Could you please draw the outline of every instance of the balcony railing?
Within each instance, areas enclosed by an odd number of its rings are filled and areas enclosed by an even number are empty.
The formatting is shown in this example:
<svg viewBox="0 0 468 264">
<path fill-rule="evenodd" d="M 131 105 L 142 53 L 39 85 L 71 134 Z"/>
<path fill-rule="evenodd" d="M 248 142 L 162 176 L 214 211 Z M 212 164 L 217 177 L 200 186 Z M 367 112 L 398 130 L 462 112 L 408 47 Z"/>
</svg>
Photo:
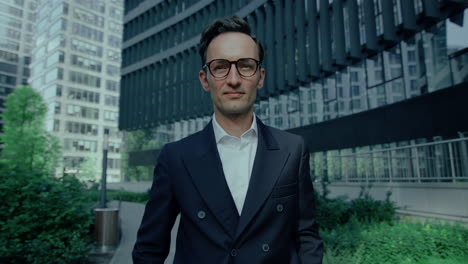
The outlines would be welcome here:
<svg viewBox="0 0 468 264">
<path fill-rule="evenodd" d="M 459 139 L 448 140 L 398 147 L 377 149 L 368 147 L 369 151 L 362 151 L 362 148 L 358 149 L 329 151 L 326 153 L 312 153 L 311 166 L 313 173 L 317 179 L 323 179 L 333 182 L 413 182 L 417 183 L 430 182 L 468 182 L 468 138 L 461 138 Z"/>
</svg>

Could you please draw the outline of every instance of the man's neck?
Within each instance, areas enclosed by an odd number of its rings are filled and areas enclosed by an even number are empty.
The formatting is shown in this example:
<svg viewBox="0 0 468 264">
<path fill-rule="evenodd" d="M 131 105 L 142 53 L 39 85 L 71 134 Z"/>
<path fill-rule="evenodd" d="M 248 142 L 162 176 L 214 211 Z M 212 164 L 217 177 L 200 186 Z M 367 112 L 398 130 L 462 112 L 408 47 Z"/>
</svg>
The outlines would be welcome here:
<svg viewBox="0 0 468 264">
<path fill-rule="evenodd" d="M 217 122 L 229 135 L 234 136 L 239 138 L 241 135 L 251 127 L 253 120 L 253 111 L 248 112 L 250 113 L 235 115 L 229 115 L 227 116 L 215 110 L 215 117 Z"/>
</svg>

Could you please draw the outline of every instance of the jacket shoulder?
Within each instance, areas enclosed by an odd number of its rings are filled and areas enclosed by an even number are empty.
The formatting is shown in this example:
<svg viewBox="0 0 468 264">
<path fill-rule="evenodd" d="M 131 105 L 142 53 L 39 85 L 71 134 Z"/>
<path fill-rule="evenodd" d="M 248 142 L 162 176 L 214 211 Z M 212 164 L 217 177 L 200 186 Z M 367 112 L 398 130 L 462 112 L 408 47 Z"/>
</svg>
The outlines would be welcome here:
<svg viewBox="0 0 468 264">
<path fill-rule="evenodd" d="M 196 147 L 200 147 L 198 145 L 200 141 L 202 138 L 202 131 L 199 131 L 186 137 L 173 142 L 168 143 L 164 145 L 163 149 L 170 152 L 175 151 L 181 151 L 185 150 L 186 151 L 192 149 Z"/>
<path fill-rule="evenodd" d="M 288 144 L 292 143 L 292 142 L 300 144 L 305 142 L 302 136 L 295 134 L 269 126 L 266 126 L 269 131 L 270 131 L 277 141 L 281 144 L 285 143 Z"/>
</svg>

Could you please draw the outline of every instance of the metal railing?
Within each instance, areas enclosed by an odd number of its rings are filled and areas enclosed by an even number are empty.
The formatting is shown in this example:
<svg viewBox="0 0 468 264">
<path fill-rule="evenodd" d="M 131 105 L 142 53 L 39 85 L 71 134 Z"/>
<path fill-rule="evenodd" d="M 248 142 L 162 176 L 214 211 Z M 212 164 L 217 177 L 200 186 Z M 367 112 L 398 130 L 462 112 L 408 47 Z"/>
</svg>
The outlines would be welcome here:
<svg viewBox="0 0 468 264">
<path fill-rule="evenodd" d="M 417 183 L 430 182 L 468 182 L 468 138 L 462 138 L 458 139 L 448 140 L 399 147 L 383 148 L 379 146 L 330 151 L 318 153 L 312 153 L 311 166 L 314 176 L 319 179 L 325 179 L 331 182 L 413 182 Z"/>
</svg>

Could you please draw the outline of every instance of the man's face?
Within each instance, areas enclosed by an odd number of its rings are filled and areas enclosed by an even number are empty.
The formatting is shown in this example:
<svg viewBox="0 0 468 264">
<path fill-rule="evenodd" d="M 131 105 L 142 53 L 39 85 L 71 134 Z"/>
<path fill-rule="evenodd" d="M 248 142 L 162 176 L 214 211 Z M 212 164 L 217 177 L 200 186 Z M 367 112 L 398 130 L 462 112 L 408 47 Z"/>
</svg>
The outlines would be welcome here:
<svg viewBox="0 0 468 264">
<path fill-rule="evenodd" d="M 199 79 L 205 91 L 210 92 L 214 106 L 215 113 L 221 114 L 225 116 L 229 116 L 246 114 L 253 111 L 253 107 L 256 97 L 256 90 L 262 88 L 265 74 L 265 70 L 261 68 L 251 77 L 242 77 L 237 70 L 235 65 L 231 63 L 231 68 L 228 75 L 222 78 L 216 78 L 211 75 L 208 69 L 199 71 Z M 227 32 L 219 35 L 212 40 L 208 46 L 206 63 L 216 59 L 225 59 L 231 61 L 236 61 L 242 58 L 251 58 L 259 60 L 257 45 L 251 37 L 245 34 L 237 32 Z"/>
</svg>

